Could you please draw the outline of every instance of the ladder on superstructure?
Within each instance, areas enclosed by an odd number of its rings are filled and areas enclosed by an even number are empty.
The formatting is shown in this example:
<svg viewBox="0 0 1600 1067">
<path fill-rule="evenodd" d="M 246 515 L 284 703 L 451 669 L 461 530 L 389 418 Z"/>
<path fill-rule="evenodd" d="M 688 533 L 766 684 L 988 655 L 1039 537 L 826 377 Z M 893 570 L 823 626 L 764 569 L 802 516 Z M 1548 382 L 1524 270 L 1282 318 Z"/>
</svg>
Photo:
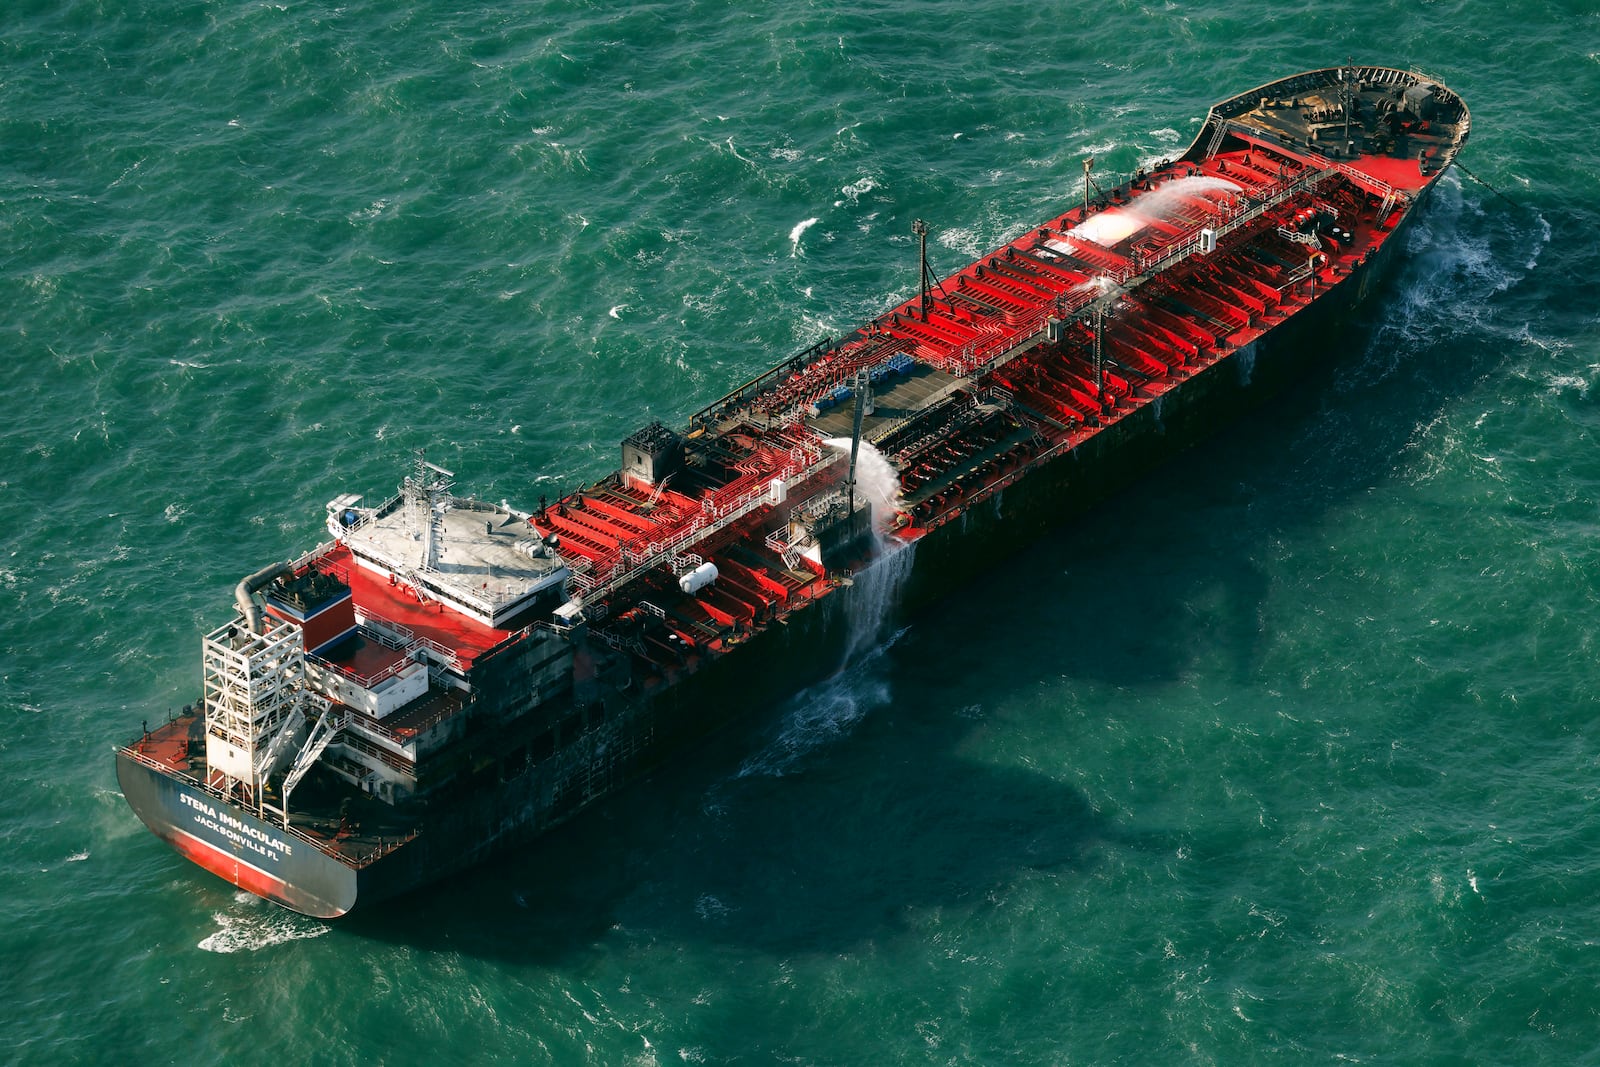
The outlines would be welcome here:
<svg viewBox="0 0 1600 1067">
<path fill-rule="evenodd" d="M 656 484 L 647 502 L 649 507 L 654 508 L 658 503 L 663 493 L 666 491 L 668 484 L 673 476 L 672 474 L 667 474 L 660 482 Z"/>
<path fill-rule="evenodd" d="M 1227 120 L 1219 118 L 1216 127 L 1205 152 L 1205 159 L 1213 158 L 1216 154 L 1229 130 L 1230 125 Z"/>
<path fill-rule="evenodd" d="M 286 826 L 289 797 L 294 788 L 310 770 L 336 736 L 346 726 L 347 712 L 342 706 L 335 706 L 324 700 L 322 709 L 305 744 L 297 754 L 283 782 L 281 796 Z"/>
<path fill-rule="evenodd" d="M 433 599 L 424 586 L 420 570 L 416 567 L 410 566 L 404 566 L 398 569 L 397 575 L 400 579 L 407 583 L 420 603 L 427 604 Z"/>
<path fill-rule="evenodd" d="M 782 530 L 773 530 L 765 538 L 765 546 L 779 556 L 787 569 L 794 570 L 799 566 L 801 559 L 801 551 L 785 537 L 786 531 Z"/>
</svg>

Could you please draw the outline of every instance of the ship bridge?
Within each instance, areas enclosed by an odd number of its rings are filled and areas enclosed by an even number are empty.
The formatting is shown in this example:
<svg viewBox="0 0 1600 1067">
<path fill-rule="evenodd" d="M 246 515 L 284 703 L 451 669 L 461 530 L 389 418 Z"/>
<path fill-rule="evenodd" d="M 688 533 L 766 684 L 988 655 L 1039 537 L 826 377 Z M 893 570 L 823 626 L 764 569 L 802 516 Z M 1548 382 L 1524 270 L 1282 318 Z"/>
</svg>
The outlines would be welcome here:
<svg viewBox="0 0 1600 1067">
<path fill-rule="evenodd" d="M 418 473 L 407 480 L 400 494 L 377 507 L 363 507 L 361 496 L 344 495 L 328 503 L 328 529 L 347 547 L 355 564 L 395 584 L 404 584 L 422 601 L 437 601 L 492 628 L 503 629 L 537 606 L 543 614 L 564 599 L 564 587 L 569 571 L 562 559 L 530 523 L 530 516 L 508 507 L 450 495 L 449 472 L 418 459 Z"/>
</svg>

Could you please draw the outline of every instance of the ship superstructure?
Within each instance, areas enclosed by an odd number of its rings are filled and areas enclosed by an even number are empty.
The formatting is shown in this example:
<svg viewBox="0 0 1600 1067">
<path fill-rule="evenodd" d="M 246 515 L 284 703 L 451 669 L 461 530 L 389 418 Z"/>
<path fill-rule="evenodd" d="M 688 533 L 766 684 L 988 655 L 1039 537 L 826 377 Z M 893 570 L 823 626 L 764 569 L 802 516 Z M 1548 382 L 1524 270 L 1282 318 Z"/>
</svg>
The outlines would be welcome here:
<svg viewBox="0 0 1600 1067">
<path fill-rule="evenodd" d="M 777 684 L 803 678 L 785 665 L 795 633 L 822 635 L 859 571 L 885 552 L 914 551 L 921 588 L 937 589 L 1267 394 L 1302 362 L 1296 350 L 1366 294 L 1397 233 L 1470 133 L 1465 105 L 1436 79 L 1367 65 L 1309 72 L 1241 94 L 1214 107 L 1190 150 L 1102 190 L 1088 161 L 1067 202 L 1041 224 L 948 277 L 927 267 L 924 223 L 918 294 L 844 337 L 821 340 L 693 414 L 681 430 L 654 421 L 622 440 L 617 471 L 527 511 L 456 495 L 453 474 L 420 458 L 398 494 L 374 506 L 350 494 L 328 504 L 329 542 L 241 582 L 236 617 L 204 638 L 202 702 L 119 751 L 119 775 L 130 802 L 155 831 L 214 873 L 298 910 L 328 916 L 431 880 L 566 817 L 753 700 L 752 678 Z M 875 499 L 857 483 L 861 448 L 891 463 L 900 493 Z"/>
</svg>

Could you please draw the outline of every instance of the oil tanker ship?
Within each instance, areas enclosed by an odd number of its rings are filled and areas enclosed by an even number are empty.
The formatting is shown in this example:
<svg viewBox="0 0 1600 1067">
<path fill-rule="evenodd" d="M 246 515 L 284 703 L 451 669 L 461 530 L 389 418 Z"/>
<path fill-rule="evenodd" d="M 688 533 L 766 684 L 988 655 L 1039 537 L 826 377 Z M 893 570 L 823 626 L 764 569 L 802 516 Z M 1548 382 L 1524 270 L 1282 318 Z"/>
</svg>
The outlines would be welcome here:
<svg viewBox="0 0 1600 1067">
<path fill-rule="evenodd" d="M 823 340 L 729 392 L 675 428 L 653 421 L 621 441 L 619 470 L 572 493 L 522 508 L 458 494 L 452 473 L 418 456 L 397 493 L 379 501 L 343 494 L 327 504 L 327 542 L 243 579 L 229 620 L 203 637 L 199 700 L 117 750 L 118 782 L 138 817 L 183 855 L 228 882 L 304 914 L 328 919 L 436 880 L 566 820 L 719 724 L 764 707 L 837 665 L 851 636 L 851 612 L 889 587 L 912 604 L 935 596 L 1167 455 L 1269 396 L 1316 357 L 1319 338 L 1370 291 L 1416 211 L 1470 134 L 1466 105 L 1438 80 L 1396 68 L 1343 66 L 1297 74 L 1217 103 L 1186 153 L 1102 189 L 1088 161 L 1047 220 L 949 277 L 928 270 L 924 223 L 918 294 L 841 338 Z"/>
</svg>

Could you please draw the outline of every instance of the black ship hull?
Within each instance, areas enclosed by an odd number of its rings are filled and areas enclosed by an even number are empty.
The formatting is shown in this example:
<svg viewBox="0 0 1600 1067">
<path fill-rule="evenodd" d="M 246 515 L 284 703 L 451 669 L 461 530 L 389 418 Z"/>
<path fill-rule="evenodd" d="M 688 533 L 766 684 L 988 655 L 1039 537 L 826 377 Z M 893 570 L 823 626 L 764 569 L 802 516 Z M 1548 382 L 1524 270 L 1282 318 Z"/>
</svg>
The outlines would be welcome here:
<svg viewBox="0 0 1600 1067">
<path fill-rule="evenodd" d="M 357 862 L 259 819 L 180 775 L 124 748 L 118 755 L 118 775 L 125 795 L 144 823 L 186 857 L 232 884 L 308 915 L 331 919 L 447 877 L 556 826 L 633 781 L 696 739 L 736 719 L 748 719 L 837 669 L 851 641 L 854 614 L 867 580 L 858 574 L 855 585 L 840 588 L 692 670 L 636 695 L 612 694 L 586 711 L 597 718 L 580 738 L 540 761 L 486 766 L 427 808 L 418 834 L 403 845 Z M 1130 412 L 1071 449 L 1036 458 L 997 491 L 898 551 L 912 553 L 895 598 L 906 611 L 929 603 L 1200 439 L 1261 404 L 1330 355 L 1327 338 L 1388 268 L 1425 197 L 1418 200 L 1379 249 L 1310 304 L 1251 343 L 1185 380 L 1159 400 Z"/>
<path fill-rule="evenodd" d="M 314 843 L 219 798 L 204 787 L 138 755 L 135 745 L 118 751 L 116 772 L 124 797 L 148 828 L 189 860 L 238 887 L 306 915 L 328 919 L 343 916 L 353 907 L 360 893 L 356 871 L 318 849 Z"/>
</svg>

